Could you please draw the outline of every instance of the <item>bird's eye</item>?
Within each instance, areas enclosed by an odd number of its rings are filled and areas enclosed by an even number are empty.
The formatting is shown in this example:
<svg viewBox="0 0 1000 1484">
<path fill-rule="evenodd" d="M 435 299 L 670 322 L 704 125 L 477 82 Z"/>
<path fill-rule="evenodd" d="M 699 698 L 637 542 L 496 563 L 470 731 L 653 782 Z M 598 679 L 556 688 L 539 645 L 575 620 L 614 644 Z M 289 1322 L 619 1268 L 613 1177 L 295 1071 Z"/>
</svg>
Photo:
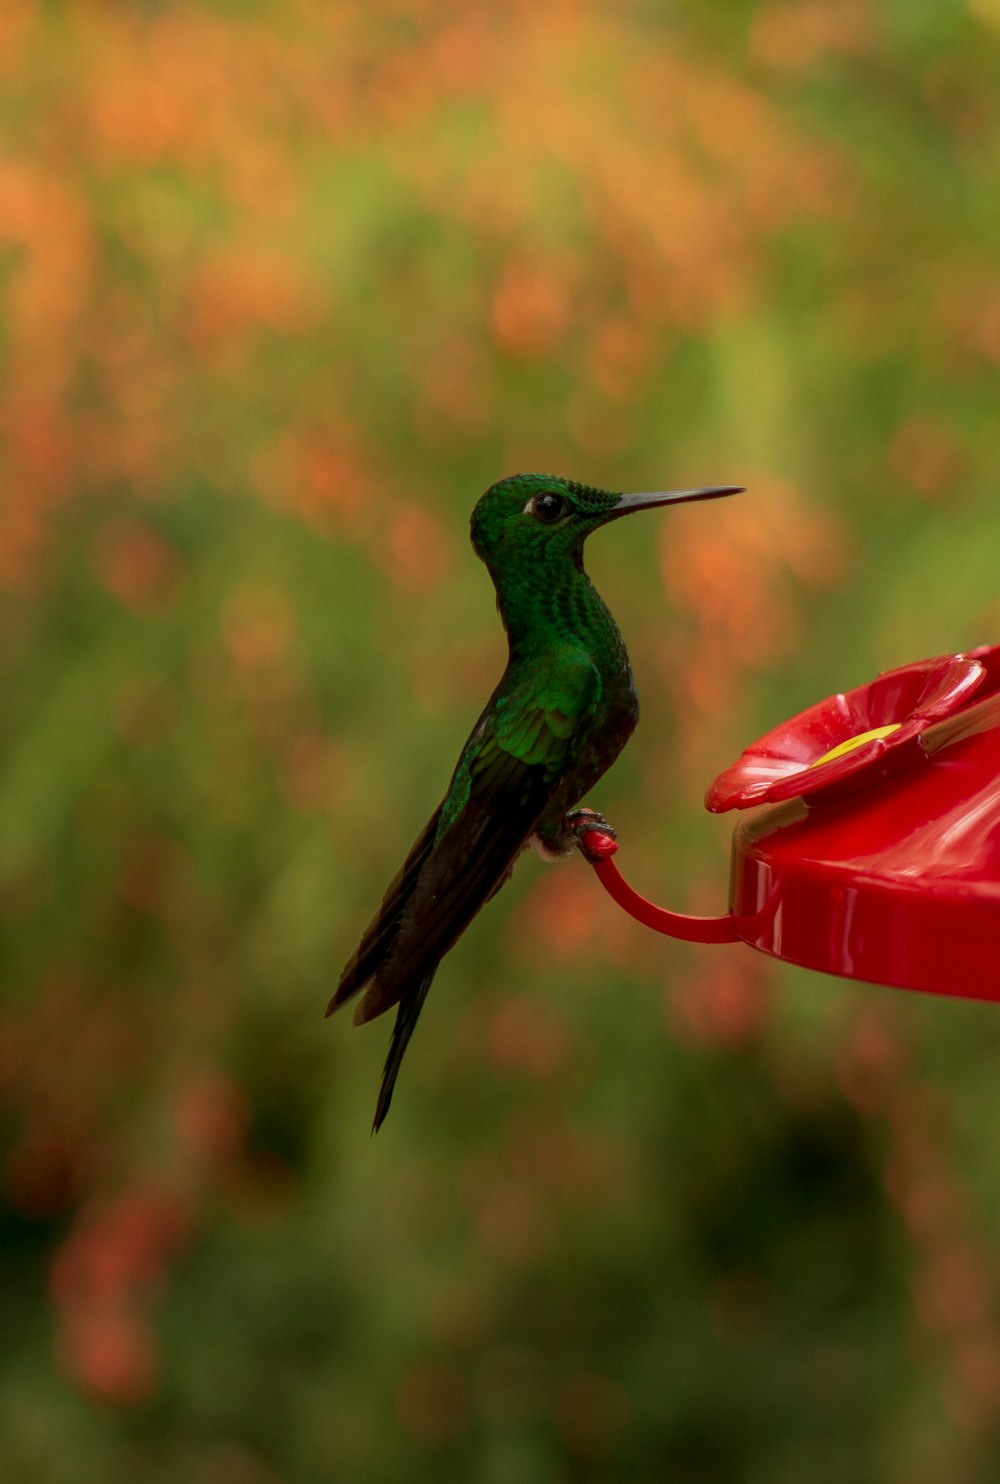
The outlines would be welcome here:
<svg viewBox="0 0 1000 1484">
<path fill-rule="evenodd" d="M 553 523 L 561 518 L 568 510 L 567 502 L 561 497 L 551 493 L 544 493 L 534 497 L 531 503 L 531 510 L 536 517 L 544 523 Z"/>
</svg>

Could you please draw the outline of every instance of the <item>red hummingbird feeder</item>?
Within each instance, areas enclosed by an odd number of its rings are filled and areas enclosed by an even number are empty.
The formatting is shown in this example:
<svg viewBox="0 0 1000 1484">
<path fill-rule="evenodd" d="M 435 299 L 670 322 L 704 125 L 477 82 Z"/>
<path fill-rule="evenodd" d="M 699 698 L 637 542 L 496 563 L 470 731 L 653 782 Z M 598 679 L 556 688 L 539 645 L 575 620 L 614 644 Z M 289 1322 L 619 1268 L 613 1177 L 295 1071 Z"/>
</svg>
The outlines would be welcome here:
<svg viewBox="0 0 1000 1484">
<path fill-rule="evenodd" d="M 981 999 L 1000 1000 L 1000 649 L 999 644 L 919 662 L 883 673 L 868 684 L 822 701 L 758 739 L 709 788 L 705 804 L 711 811 L 748 810 L 733 838 L 730 912 L 715 918 L 689 917 L 654 906 L 628 886 L 611 858 L 618 846 L 610 836 L 591 830 L 583 842 L 602 885 L 625 910 L 651 928 L 690 942 L 744 942 L 770 955 L 815 970 L 892 986 Z"/>
</svg>

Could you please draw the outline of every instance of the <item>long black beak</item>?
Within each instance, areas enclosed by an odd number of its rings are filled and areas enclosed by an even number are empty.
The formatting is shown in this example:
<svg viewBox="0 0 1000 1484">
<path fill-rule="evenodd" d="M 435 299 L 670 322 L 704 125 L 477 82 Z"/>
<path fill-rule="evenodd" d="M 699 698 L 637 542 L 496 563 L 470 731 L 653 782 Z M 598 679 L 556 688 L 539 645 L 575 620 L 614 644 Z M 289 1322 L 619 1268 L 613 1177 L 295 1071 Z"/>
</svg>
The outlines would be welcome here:
<svg viewBox="0 0 1000 1484">
<path fill-rule="evenodd" d="M 612 517 L 628 514 L 634 511 L 670 504 L 719 498 L 743 492 L 745 487 L 731 486 L 722 486 L 670 491 L 622 495 L 616 504 L 608 514 Z"/>
</svg>

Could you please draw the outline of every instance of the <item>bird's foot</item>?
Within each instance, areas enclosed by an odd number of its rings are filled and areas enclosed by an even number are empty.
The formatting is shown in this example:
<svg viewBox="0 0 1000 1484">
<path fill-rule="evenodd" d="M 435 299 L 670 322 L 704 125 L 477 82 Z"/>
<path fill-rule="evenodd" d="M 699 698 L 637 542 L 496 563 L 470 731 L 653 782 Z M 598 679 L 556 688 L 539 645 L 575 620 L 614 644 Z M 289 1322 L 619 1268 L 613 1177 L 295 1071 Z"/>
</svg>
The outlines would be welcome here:
<svg viewBox="0 0 1000 1484">
<path fill-rule="evenodd" d="M 617 848 L 617 833 L 600 812 L 587 808 L 577 808 L 566 816 L 567 836 L 588 862 L 592 864 L 614 853 Z"/>
</svg>

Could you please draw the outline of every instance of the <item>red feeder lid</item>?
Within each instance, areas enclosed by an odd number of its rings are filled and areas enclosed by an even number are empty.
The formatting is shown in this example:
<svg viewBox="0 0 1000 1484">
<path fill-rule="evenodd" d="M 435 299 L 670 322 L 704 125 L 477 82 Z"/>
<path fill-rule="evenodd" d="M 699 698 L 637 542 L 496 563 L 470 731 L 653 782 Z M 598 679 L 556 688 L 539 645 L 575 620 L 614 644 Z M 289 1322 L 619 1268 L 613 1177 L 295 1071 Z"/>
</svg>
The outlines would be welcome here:
<svg viewBox="0 0 1000 1484">
<path fill-rule="evenodd" d="M 875 728 L 835 745 L 839 760 L 857 759 L 854 771 L 840 772 L 828 790 L 819 778 L 823 754 L 799 775 L 799 798 L 752 813 L 737 826 L 733 846 L 731 906 L 739 936 L 763 952 L 813 969 L 894 986 L 985 999 L 1000 999 L 1000 650 L 1000 646 L 893 671 L 850 695 L 869 705 L 877 692 L 900 692 L 899 677 L 912 681 L 915 670 L 948 674 L 946 716 L 867 714 Z M 792 732 L 803 719 L 815 726 L 817 707 L 785 726 Z M 897 736 L 902 739 L 895 760 L 883 748 Z"/>
</svg>

